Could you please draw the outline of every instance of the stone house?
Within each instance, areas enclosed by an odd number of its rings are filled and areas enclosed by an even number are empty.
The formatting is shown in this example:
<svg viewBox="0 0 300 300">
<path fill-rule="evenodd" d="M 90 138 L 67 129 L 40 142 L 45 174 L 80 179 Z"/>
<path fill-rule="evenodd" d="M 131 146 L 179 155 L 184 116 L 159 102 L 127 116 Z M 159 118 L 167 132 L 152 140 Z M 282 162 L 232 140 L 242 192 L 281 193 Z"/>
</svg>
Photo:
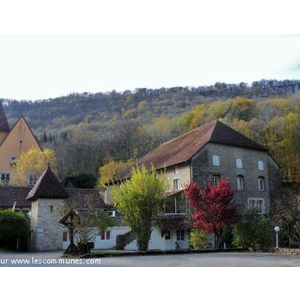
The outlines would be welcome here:
<svg viewBox="0 0 300 300">
<path fill-rule="evenodd" d="M 191 181 L 197 182 L 201 188 L 208 182 L 216 184 L 222 179 L 228 179 L 235 194 L 236 203 L 241 207 L 248 205 L 258 208 L 261 213 L 265 213 L 269 210 L 276 198 L 281 196 L 281 181 L 279 165 L 271 156 L 267 147 L 263 146 L 219 121 L 216 120 L 160 145 L 138 161 L 137 165 L 144 165 L 150 169 L 152 164 L 165 178 L 168 188 L 169 198 L 162 206 L 159 226 L 153 232 L 148 249 L 160 249 L 164 250 L 175 249 L 178 245 L 183 248 L 189 248 L 189 235 L 190 225 L 186 218 L 187 207 L 183 193 L 184 186 Z M 120 174 L 120 180 L 125 180 L 131 177 L 131 167 Z M 105 193 L 105 203 L 112 203 L 109 184 Z M 135 246 L 132 244 L 124 245 L 124 249 L 131 249 Z"/>
</svg>

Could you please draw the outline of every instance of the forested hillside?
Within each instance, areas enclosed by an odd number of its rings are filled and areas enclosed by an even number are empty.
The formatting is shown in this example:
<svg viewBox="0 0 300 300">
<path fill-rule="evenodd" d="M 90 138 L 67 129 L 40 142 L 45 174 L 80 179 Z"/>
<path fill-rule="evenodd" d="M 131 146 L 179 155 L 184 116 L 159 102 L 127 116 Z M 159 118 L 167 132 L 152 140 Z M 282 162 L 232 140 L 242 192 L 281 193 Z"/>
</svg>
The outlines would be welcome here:
<svg viewBox="0 0 300 300">
<path fill-rule="evenodd" d="M 87 93 L 79 94 L 72 94 L 58 98 L 36 101 L 18 101 L 6 99 L 2 99 L 4 110 L 11 126 L 22 113 L 44 147 L 52 148 L 55 152 L 58 159 L 60 178 L 64 179 L 72 174 L 79 173 L 91 173 L 98 177 L 99 167 L 106 163 L 109 157 L 114 160 L 124 162 L 137 159 L 151 150 L 159 144 L 204 124 L 216 118 L 260 143 L 268 146 L 271 153 L 281 166 L 283 180 L 290 182 L 300 182 L 299 166 L 300 160 L 300 94 L 298 90 L 300 86 L 300 81 L 290 81 L 262 80 L 253 83 L 249 86 L 243 83 L 237 85 L 220 83 L 207 87 L 184 87 L 164 88 L 153 90 L 140 88 L 133 91 L 100 93 L 94 94 Z"/>
<path fill-rule="evenodd" d="M 115 91 L 94 94 L 88 93 L 76 93 L 52 99 L 47 99 L 35 101 L 26 100 L 20 101 L 8 99 L 1 99 L 5 111 L 10 124 L 14 124 L 21 114 L 24 115 L 37 135 L 45 132 L 50 133 L 54 133 L 58 131 L 67 131 L 75 128 L 80 124 L 94 128 L 113 125 L 122 120 L 130 120 L 134 119 L 144 125 L 151 124 L 156 118 L 164 116 L 171 118 L 176 117 L 182 113 L 187 112 L 195 105 L 205 103 L 210 103 L 217 100 L 223 100 L 237 97 L 241 97 L 249 99 L 263 99 L 271 97 L 284 97 L 300 89 L 300 81 L 295 81 L 287 80 L 283 81 L 271 80 L 260 80 L 252 83 L 250 86 L 244 83 L 236 84 L 217 83 L 212 86 L 188 87 L 180 87 L 153 89 L 138 88 L 134 91 L 125 91 L 121 93 Z"/>
</svg>

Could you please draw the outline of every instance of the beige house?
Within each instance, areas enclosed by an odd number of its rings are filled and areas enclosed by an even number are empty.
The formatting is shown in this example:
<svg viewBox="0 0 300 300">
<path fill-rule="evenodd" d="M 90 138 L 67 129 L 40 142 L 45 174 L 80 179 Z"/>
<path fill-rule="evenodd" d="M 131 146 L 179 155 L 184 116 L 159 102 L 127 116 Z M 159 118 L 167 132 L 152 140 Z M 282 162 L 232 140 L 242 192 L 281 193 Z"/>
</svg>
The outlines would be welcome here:
<svg viewBox="0 0 300 300">
<path fill-rule="evenodd" d="M 31 147 L 36 147 L 42 151 L 42 149 L 34 135 L 25 118 L 21 116 L 14 125 L 11 130 L 6 117 L 3 108 L 2 103 L 0 103 L 0 182 L 12 183 L 12 176 L 14 168 L 13 162 L 18 159 L 22 151 L 27 152 Z"/>
</svg>

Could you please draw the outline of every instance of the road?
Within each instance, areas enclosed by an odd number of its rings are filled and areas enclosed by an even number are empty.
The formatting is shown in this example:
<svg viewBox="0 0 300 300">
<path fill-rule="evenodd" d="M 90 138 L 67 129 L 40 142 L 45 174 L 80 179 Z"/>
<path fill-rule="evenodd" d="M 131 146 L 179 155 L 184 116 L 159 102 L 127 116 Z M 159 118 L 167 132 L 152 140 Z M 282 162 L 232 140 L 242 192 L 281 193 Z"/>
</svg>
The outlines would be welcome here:
<svg viewBox="0 0 300 300">
<path fill-rule="evenodd" d="M 64 257 L 62 252 L 21 253 L 0 251 L 0 267 L 300 267 L 300 257 L 295 255 L 284 255 L 272 253 L 233 252 L 202 253 L 167 255 L 153 255 L 139 256 L 113 257 L 93 258 L 87 259 Z"/>
</svg>

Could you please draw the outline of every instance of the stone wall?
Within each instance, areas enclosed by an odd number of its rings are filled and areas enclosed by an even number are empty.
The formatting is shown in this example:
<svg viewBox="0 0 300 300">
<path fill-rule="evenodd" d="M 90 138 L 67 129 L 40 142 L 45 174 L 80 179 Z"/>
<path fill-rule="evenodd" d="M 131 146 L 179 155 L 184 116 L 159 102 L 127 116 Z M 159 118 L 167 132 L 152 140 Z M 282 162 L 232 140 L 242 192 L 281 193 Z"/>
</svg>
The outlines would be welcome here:
<svg viewBox="0 0 300 300">
<path fill-rule="evenodd" d="M 299 248 L 293 249 L 295 248 L 278 248 L 280 249 L 277 249 L 276 248 L 275 253 L 282 254 L 298 255 L 300 255 L 300 250 Z"/>
<path fill-rule="evenodd" d="M 190 175 L 190 167 L 186 162 L 182 164 L 170 167 L 165 172 L 162 172 L 162 177 L 163 175 L 166 180 L 167 190 L 170 191 L 170 190 L 174 190 L 174 180 L 177 179 L 179 185 L 179 189 L 183 189 L 185 185 L 189 183 L 191 179 Z M 160 176 L 160 172 L 158 170 L 158 176 Z"/>
<path fill-rule="evenodd" d="M 59 221 L 62 217 L 63 200 L 59 199 L 38 199 L 32 203 L 31 223 L 32 233 L 32 238 L 31 247 L 32 251 L 43 251 L 62 250 L 63 246 L 63 233 L 65 230 L 61 224 L 59 224 Z"/>
<path fill-rule="evenodd" d="M 221 177 L 221 179 L 230 179 L 231 187 L 235 193 L 234 195 L 238 204 L 243 205 L 247 204 L 249 199 L 264 199 L 265 213 L 269 210 L 274 199 L 273 199 L 275 195 L 279 195 L 281 191 L 279 171 L 279 168 L 276 163 L 266 151 L 253 150 L 244 148 L 218 144 L 214 143 L 208 143 L 192 160 L 192 167 L 193 181 L 194 179 L 202 188 L 206 182 L 211 182 L 213 174 Z M 237 191 L 237 176 L 242 176 L 244 180 L 244 186 L 243 190 Z M 258 186 L 258 177 L 263 177 L 265 181 L 265 191 L 259 191 Z M 215 155 L 219 157 L 219 165 L 213 165 L 213 156 Z M 263 161 L 263 170 L 258 170 L 258 161 Z M 236 159 L 240 159 L 242 163 L 242 167 L 238 168 L 236 164 Z"/>
</svg>

